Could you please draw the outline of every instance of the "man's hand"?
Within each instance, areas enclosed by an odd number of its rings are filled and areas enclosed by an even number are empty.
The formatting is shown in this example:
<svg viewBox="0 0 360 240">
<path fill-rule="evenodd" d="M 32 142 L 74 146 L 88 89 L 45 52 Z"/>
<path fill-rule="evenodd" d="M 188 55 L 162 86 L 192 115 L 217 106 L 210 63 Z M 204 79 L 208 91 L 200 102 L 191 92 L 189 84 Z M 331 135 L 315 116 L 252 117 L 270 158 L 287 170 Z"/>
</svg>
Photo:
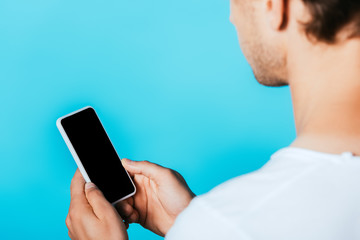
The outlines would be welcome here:
<svg viewBox="0 0 360 240">
<path fill-rule="evenodd" d="M 86 185 L 81 173 L 77 170 L 72 180 L 71 187 L 71 201 L 68 215 L 66 219 L 66 224 L 68 228 L 69 232 L 68 232 L 71 239 L 82 240 L 82 239 L 91 240 L 110 240 L 108 239 L 124 240 L 128 239 L 126 228 L 120 216 L 110 203 L 105 199 L 101 191 L 92 183 L 86 183 Z"/>
<path fill-rule="evenodd" d="M 165 236 L 167 232 L 173 224 L 179 213 L 184 210 L 195 196 L 189 188 L 184 179 L 180 174 L 173 170 L 145 161 L 132 161 L 128 159 L 122 159 L 123 166 L 124 166 L 134 180 L 137 190 L 136 195 L 117 204 L 116 208 L 127 223 L 139 223 L 144 227 L 161 236 Z"/>
</svg>

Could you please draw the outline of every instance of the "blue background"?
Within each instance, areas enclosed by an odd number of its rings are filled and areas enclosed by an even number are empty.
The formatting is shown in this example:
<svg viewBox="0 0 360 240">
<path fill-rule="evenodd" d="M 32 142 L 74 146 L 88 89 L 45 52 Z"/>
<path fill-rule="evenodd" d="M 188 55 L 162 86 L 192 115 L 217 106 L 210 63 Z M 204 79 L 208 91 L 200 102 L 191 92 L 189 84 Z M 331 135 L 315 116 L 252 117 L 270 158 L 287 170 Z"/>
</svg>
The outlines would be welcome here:
<svg viewBox="0 0 360 240">
<path fill-rule="evenodd" d="M 54 123 L 58 117 L 90 104 L 96 108 L 120 156 L 139 160 L 146 159 L 175 169 L 182 173 L 196 194 L 205 193 L 218 184 L 238 175 L 252 171 L 262 166 L 276 150 L 289 144 L 295 136 L 289 88 L 266 88 L 257 83 L 239 48 L 235 30 L 229 21 L 229 0 L 184 0 L 180 1 L 158 0 L 0 0 L 0 101 L 1 107 L 0 130 L 0 239 L 68 239 L 65 221 L 69 204 L 69 187 L 76 165 Z M 130 239 L 161 239 L 138 226 L 131 226 L 129 230 Z"/>
</svg>

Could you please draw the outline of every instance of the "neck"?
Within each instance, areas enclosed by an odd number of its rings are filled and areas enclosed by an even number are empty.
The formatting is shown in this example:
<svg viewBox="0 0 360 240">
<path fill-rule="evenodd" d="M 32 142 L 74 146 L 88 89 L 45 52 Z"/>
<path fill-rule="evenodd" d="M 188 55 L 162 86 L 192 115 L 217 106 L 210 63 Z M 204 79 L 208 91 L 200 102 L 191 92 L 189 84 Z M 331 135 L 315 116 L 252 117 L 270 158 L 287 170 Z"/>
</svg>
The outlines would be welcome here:
<svg viewBox="0 0 360 240">
<path fill-rule="evenodd" d="M 297 138 L 292 144 L 292 146 L 311 149 L 313 150 L 337 154 L 348 151 L 360 156 L 360 40 L 347 40 L 346 42 L 332 46 L 306 46 L 302 52 L 290 52 L 292 59 L 289 63 L 289 83 L 293 100 L 295 121 L 297 134 Z"/>
</svg>

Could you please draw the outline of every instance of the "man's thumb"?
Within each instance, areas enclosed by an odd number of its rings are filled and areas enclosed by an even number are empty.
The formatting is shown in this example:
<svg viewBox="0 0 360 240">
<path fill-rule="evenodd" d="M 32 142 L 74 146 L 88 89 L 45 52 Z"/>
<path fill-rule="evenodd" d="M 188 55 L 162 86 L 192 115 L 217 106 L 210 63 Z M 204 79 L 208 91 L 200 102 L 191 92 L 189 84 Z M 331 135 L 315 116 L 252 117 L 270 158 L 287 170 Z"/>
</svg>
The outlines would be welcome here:
<svg viewBox="0 0 360 240">
<path fill-rule="evenodd" d="M 89 182 L 85 184 L 85 191 L 86 197 L 93 210 L 95 214 L 98 218 L 103 218 L 107 214 L 110 209 L 110 211 L 112 210 L 112 206 L 111 205 L 106 199 L 103 194 L 94 183 L 90 182 Z"/>
<path fill-rule="evenodd" d="M 123 158 L 122 163 L 125 169 L 132 175 L 136 174 L 140 174 L 153 180 L 155 180 L 162 176 L 168 169 L 154 163 L 152 163 L 148 161 L 133 161 L 129 159 Z"/>
</svg>

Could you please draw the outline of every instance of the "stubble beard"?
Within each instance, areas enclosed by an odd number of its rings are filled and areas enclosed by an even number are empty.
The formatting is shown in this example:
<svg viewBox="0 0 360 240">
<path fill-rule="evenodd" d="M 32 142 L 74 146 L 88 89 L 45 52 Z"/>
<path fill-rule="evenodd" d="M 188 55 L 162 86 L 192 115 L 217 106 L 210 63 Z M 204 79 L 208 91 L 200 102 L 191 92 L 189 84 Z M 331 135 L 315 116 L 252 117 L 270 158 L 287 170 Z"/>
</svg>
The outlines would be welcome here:
<svg viewBox="0 0 360 240">
<path fill-rule="evenodd" d="M 259 36 L 253 39 L 258 39 L 258 41 L 255 40 L 247 43 L 243 43 L 244 47 L 244 54 L 248 61 L 251 67 L 255 77 L 257 81 L 261 84 L 265 86 L 274 87 L 279 87 L 288 85 L 288 82 L 286 74 L 286 60 L 284 56 L 282 56 L 281 51 L 272 46 L 266 46 L 269 44 L 261 43 Z"/>
</svg>

